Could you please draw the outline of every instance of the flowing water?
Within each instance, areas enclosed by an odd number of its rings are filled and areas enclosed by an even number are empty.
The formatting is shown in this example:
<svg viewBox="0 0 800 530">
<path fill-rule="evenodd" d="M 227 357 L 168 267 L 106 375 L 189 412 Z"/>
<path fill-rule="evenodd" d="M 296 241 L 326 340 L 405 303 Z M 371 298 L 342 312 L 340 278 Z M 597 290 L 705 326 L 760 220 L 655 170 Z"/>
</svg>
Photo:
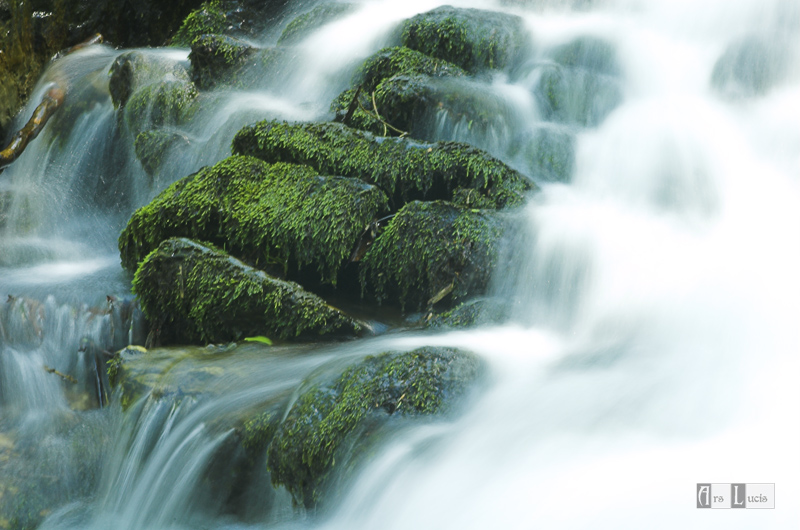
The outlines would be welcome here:
<svg viewBox="0 0 800 530">
<path fill-rule="evenodd" d="M 0 501 L 11 476 L 49 475 L 46 489 L 25 494 L 60 499 L 61 508 L 44 514 L 43 529 L 122 527 L 128 529 L 281 527 L 374 528 L 796 528 L 800 520 L 800 327 L 800 8 L 794 0 L 629 0 L 586 2 L 452 2 L 521 15 L 533 39 L 530 54 L 514 71 L 465 83 L 464 98 L 479 98 L 494 111 L 487 126 L 473 128 L 443 113 L 431 123 L 430 137 L 472 142 L 533 176 L 542 188 L 518 215 L 520 223 L 490 289 L 510 315 L 502 324 L 449 333 L 398 333 L 345 345 L 273 349 L 269 356 L 256 346 L 240 347 L 240 355 L 220 356 L 212 367 L 226 373 L 205 396 L 175 400 L 154 396 L 123 411 L 109 394 L 104 366 L 110 352 L 143 339 L 139 316 L 128 295 L 131 280 L 120 269 L 115 239 L 132 212 L 172 181 L 227 156 L 231 137 L 242 125 L 264 118 L 303 120 L 328 119 L 328 103 L 346 87 L 357 63 L 386 44 L 396 22 L 439 5 L 429 0 L 401 2 L 367 1 L 353 13 L 320 29 L 299 44 L 293 66 L 278 79 L 263 71 L 263 90 L 212 92 L 191 122 L 177 131 L 186 139 L 151 180 L 142 170 L 110 104 L 106 72 L 121 51 L 98 45 L 60 59 L 47 71 L 31 101 L 36 102 L 53 81 L 68 87 L 69 101 L 82 103 L 78 112 L 61 111 L 15 164 L 0 175 L 0 199 L 8 205 L 0 226 L 0 295 L 10 297 L 0 305 L 0 462 L 8 475 L 0 479 Z M 222 501 L 237 485 L 224 482 L 243 457 L 229 453 L 236 415 L 299 391 L 309 378 L 367 354 L 421 345 L 453 345 L 473 350 L 488 362 L 490 382 L 460 418 L 403 428 L 368 459 L 324 513 L 309 514 L 292 507 L 289 495 L 255 472 L 233 511 Z M 589 125 L 554 125 L 543 117 L 533 93 L 550 50 L 581 35 L 601 38 L 615 46 L 619 70 L 613 80 L 619 104 Z M 758 95 L 721 94 L 710 87 L 715 63 L 730 44 L 748 34 L 766 38 L 773 52 L 793 57 L 773 86 Z M 697 510 L 694 503 L 696 482 L 776 483 L 775 510 Z M 531 163 L 520 143 L 550 127 L 572 138 L 571 182 L 559 183 Z M 186 51 L 140 50 L 153 60 L 185 65 Z M 272 45 L 274 31 L 258 44 Z"/>
</svg>

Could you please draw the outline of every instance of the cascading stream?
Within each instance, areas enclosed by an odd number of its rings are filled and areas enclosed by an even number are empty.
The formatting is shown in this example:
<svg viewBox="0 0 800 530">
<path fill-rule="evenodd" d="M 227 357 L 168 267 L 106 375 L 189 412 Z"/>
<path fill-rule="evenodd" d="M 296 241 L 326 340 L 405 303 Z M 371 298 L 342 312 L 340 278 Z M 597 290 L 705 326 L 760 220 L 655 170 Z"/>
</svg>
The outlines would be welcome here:
<svg viewBox="0 0 800 530">
<path fill-rule="evenodd" d="M 510 238 L 489 294 L 503 305 L 504 322 L 467 331 L 392 334 L 345 345 L 285 348 L 271 357 L 246 348 L 244 356 L 214 357 L 203 370 L 235 374 L 201 398 L 151 395 L 124 410 L 112 397 L 110 407 L 82 412 L 105 403 L 108 382 L 103 370 L 109 355 L 142 335 L 128 296 L 130 279 L 120 270 L 116 239 L 132 211 L 175 180 L 227 156 L 233 133 L 257 119 L 329 120 L 328 103 L 344 89 L 359 62 L 385 45 L 396 22 L 439 5 L 431 1 L 373 1 L 316 31 L 299 44 L 292 71 L 277 81 L 269 71 L 248 72 L 264 78 L 261 89 L 209 91 L 193 119 L 170 130 L 184 138 L 154 175 L 145 174 L 117 117 L 107 88 L 108 68 L 125 52 L 98 45 L 55 62 L 41 81 L 32 102 L 55 80 L 69 84 L 67 105 L 17 162 L 0 175 L 0 197 L 12 197 L 0 221 L 0 296 L 12 295 L 0 310 L 0 458 L 5 444 L 37 446 L 18 464 L 21 472 L 41 458 L 46 469 L 60 472 L 63 507 L 45 518 L 44 529 L 124 527 L 129 530 L 195 528 L 590 528 L 794 528 L 800 518 L 800 422 L 799 363 L 800 271 L 800 7 L 790 0 L 627 0 L 562 3 L 458 2 L 454 5 L 519 13 L 533 39 L 529 55 L 512 70 L 492 77 L 442 82 L 463 101 L 481 100 L 493 113 L 481 127 L 454 104 L 426 117 L 425 139 L 470 141 L 533 177 L 542 188 L 517 215 L 519 230 Z M 368 354 L 435 345 L 460 347 L 478 353 L 489 365 L 489 382 L 459 418 L 407 427 L 374 451 L 323 514 L 292 508 L 290 494 L 255 478 L 243 494 L 230 484 L 210 484 L 210 476 L 232 476 L 245 456 L 227 454 L 237 416 L 278 396 L 295 396 L 320 374 Z M 569 74 L 604 96 L 590 103 L 576 89 L 561 108 L 537 98 L 533 91 L 549 78 L 560 47 L 580 36 L 611 43 L 617 67 L 604 70 L 603 62 L 588 62 Z M 732 44 L 753 36 L 766 40 L 767 58 L 795 57 L 767 89 L 752 85 L 714 66 Z M 776 483 L 775 510 L 698 510 L 693 499 L 696 482 L 727 482 Z M 151 61 L 186 67 L 185 51 L 136 50 Z M 546 130 L 565 140 L 550 159 L 531 159 Z M 236 498 L 241 519 L 232 516 L 228 498 Z M 67 383 L 43 366 L 77 379 Z M 89 451 L 74 449 L 89 439 Z"/>
</svg>

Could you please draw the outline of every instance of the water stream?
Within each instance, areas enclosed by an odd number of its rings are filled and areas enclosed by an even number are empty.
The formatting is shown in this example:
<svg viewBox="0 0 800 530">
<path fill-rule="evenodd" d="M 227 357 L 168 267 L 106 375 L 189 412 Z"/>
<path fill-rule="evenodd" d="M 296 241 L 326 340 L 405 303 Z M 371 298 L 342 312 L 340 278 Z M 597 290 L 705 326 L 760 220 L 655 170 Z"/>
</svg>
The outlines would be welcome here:
<svg viewBox="0 0 800 530">
<path fill-rule="evenodd" d="M 44 76 L 31 100 L 35 103 L 53 81 L 65 84 L 82 111 L 60 113 L 14 165 L 0 175 L 0 198 L 11 200 L 0 233 L 0 458 L 18 458 L 10 472 L 53 474 L 48 493 L 64 502 L 41 523 L 41 529 L 324 528 L 796 528 L 800 518 L 800 274 L 800 8 L 794 0 L 619 0 L 576 2 L 450 2 L 455 5 L 505 11 L 522 16 L 534 42 L 528 58 L 514 71 L 468 82 L 496 112 L 488 128 L 471 128 L 443 113 L 430 125 L 431 138 L 472 142 L 532 176 L 537 168 L 518 146 L 547 127 L 575 137 L 570 183 L 557 182 L 545 172 L 534 176 L 541 189 L 517 215 L 520 225 L 490 286 L 492 296 L 503 301 L 508 320 L 469 331 L 396 333 L 345 345 L 282 347 L 267 356 L 256 345 L 214 362 L 227 374 L 205 398 L 142 400 L 124 412 L 108 395 L 104 369 L 108 354 L 143 338 L 129 292 L 131 279 L 120 269 L 116 238 L 132 212 L 173 181 L 228 156 L 230 139 L 239 128 L 258 119 L 329 120 L 328 103 L 346 87 L 357 64 L 386 44 L 391 27 L 439 2 L 376 0 L 319 29 L 298 45 L 293 69 L 277 82 L 266 70 L 262 90 L 209 92 L 200 111 L 180 132 L 186 139 L 152 179 L 145 174 L 117 121 L 108 91 L 106 71 L 123 51 L 97 45 L 58 60 Z M 477 353 L 489 363 L 490 383 L 459 418 L 400 429 L 337 493 L 336 505 L 317 515 L 293 507 L 289 494 L 257 476 L 247 483 L 235 515 L 223 501 L 236 484 L 209 482 L 225 466 L 243 465 L 242 455 L 227 454 L 235 416 L 279 396 L 295 394 L 311 376 L 371 353 L 425 345 L 459 346 Z M 551 49 L 582 35 L 604 39 L 616 49 L 620 103 L 594 124 L 554 124 L 543 115 L 532 92 Z M 757 95 L 723 94 L 710 87 L 714 65 L 730 44 L 748 34 L 768 38 L 773 50 L 795 57 L 770 89 Z M 775 483 L 775 510 L 697 510 L 694 495 L 698 482 Z M 186 64 L 186 51 L 139 50 L 155 60 Z M 257 45 L 274 45 L 274 30 Z M 71 384 L 45 367 L 76 379 Z"/>
</svg>

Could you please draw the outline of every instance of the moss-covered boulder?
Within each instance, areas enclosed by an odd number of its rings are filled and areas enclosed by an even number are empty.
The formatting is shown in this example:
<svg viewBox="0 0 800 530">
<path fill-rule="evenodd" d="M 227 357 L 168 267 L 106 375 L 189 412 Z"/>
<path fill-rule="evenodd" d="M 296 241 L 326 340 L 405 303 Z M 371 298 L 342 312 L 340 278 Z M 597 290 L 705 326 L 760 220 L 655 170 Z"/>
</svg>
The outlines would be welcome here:
<svg viewBox="0 0 800 530">
<path fill-rule="evenodd" d="M 153 130 L 143 132 L 136 136 L 134 146 L 136 156 L 146 173 L 152 177 L 158 172 L 165 159 L 165 157 L 170 150 L 179 146 L 187 146 L 189 142 L 188 138 L 176 132 L 163 130 Z"/>
<path fill-rule="evenodd" d="M 210 89 L 219 82 L 234 84 L 237 73 L 258 50 L 243 41 L 228 36 L 220 35 L 203 35 L 193 40 L 189 57 L 191 64 L 191 78 L 200 89 Z"/>
<path fill-rule="evenodd" d="M 375 91 L 383 81 L 399 76 L 460 77 L 465 75 L 464 70 L 444 60 L 433 58 L 405 47 L 394 47 L 383 49 L 366 59 L 353 76 L 352 87 L 341 94 L 332 102 L 331 111 L 336 115 L 335 120 L 356 128 L 372 132 L 376 134 L 393 135 L 396 131 L 386 128 L 377 116 L 373 107 L 373 95 L 380 97 Z M 379 104 L 378 116 L 385 106 Z M 357 93 L 358 100 L 354 101 Z"/>
<path fill-rule="evenodd" d="M 432 316 L 427 320 L 427 327 L 435 329 L 456 328 L 470 328 L 484 324 L 496 324 L 502 321 L 505 316 L 506 309 L 502 301 L 491 298 L 478 298 L 461 303 L 448 311 Z"/>
<path fill-rule="evenodd" d="M 505 230 L 504 222 L 495 212 L 467 208 L 442 201 L 409 203 L 394 216 L 388 226 L 377 238 L 362 261 L 361 276 L 365 292 L 380 300 L 399 301 L 402 307 L 421 308 L 445 299 L 457 302 L 484 293 L 497 260 L 500 242 Z"/>
<path fill-rule="evenodd" d="M 613 46 L 605 41 L 595 38 L 582 37 L 560 46 L 549 52 L 548 56 L 552 62 L 541 67 L 539 71 L 539 79 L 535 92 L 541 112 L 547 120 L 582 126 L 597 126 L 622 100 L 622 90 L 619 80 L 620 71 Z"/>
<path fill-rule="evenodd" d="M 130 97 L 122 110 L 122 115 L 129 130 L 135 138 L 139 133 L 164 126 L 179 125 L 188 121 L 198 109 L 197 104 L 198 91 L 193 83 L 185 80 L 169 80 L 151 84 L 138 88 Z"/>
<path fill-rule="evenodd" d="M 190 47 L 196 38 L 208 34 L 221 34 L 228 26 L 228 22 L 224 8 L 221 0 L 212 0 L 204 2 L 196 9 L 189 13 L 183 21 L 180 27 L 170 40 L 170 45 L 182 47 Z"/>
<path fill-rule="evenodd" d="M 791 61 L 791 45 L 773 35 L 764 36 L 758 35 L 749 35 L 732 43 L 715 63 L 711 77 L 711 86 L 717 93 L 730 98 L 759 96 L 764 94 L 783 78 Z"/>
<path fill-rule="evenodd" d="M 409 200 L 420 199 L 451 199 L 454 190 L 461 188 L 475 189 L 497 208 L 522 204 L 526 193 L 536 187 L 522 175 L 486 153 L 469 145 L 449 142 L 423 143 L 403 138 L 378 138 L 367 132 L 355 130 L 338 123 L 290 123 L 274 121 L 263 121 L 244 128 L 237 133 L 233 141 L 233 153 L 255 156 L 269 162 L 281 161 L 309 165 L 322 174 L 331 174 L 357 178 L 373 184 L 383 190 L 398 207 Z"/>
<path fill-rule="evenodd" d="M 310 34 L 315 30 L 348 14 L 354 11 L 356 7 L 355 4 L 336 2 L 326 2 L 316 6 L 307 12 L 294 18 L 285 28 L 277 41 L 278 45 L 288 45 L 295 44 Z"/>
<path fill-rule="evenodd" d="M 148 205 L 136 211 L 118 240 L 124 268 L 133 271 L 145 256 L 164 240 L 173 237 L 186 237 L 208 241 L 223 246 L 234 255 L 261 268 L 276 268 L 278 273 L 286 274 L 291 269 L 313 266 L 322 280 L 335 283 L 339 271 L 346 262 L 364 231 L 375 218 L 384 212 L 387 198 L 380 190 L 357 179 L 338 177 L 322 177 L 310 167 L 283 163 L 269 164 L 252 157 L 233 156 L 176 182 L 165 190 Z"/>
<path fill-rule="evenodd" d="M 204 246 L 187 239 L 167 239 L 143 261 L 134 276 L 133 290 L 140 300 L 142 310 L 150 323 L 157 342 L 164 344 L 177 344 L 215 343 L 239 340 L 249 336 L 265 336 L 283 340 L 358 335 L 363 330 L 362 325 L 293 282 L 282 281 L 246 265 L 213 246 Z"/>
<path fill-rule="evenodd" d="M 298 504 L 311 508 L 322 502 L 335 474 L 341 475 L 343 469 L 378 433 L 377 427 L 394 417 L 410 417 L 446 413 L 479 377 L 481 365 L 478 359 L 470 353 L 446 348 L 423 348 L 400 354 L 387 353 L 367 358 L 348 369 L 331 384 L 314 386 L 299 397 L 278 429 L 268 451 L 267 463 L 274 484 L 285 486 Z"/>
<path fill-rule="evenodd" d="M 431 11 L 417 15 L 404 22 L 401 31 L 401 39 L 402 45 L 421 52 L 427 55 L 445 60 L 457 65 L 471 73 L 486 69 L 502 69 L 512 66 L 520 53 L 527 45 L 527 35 L 522 18 L 513 15 L 484 10 L 456 8 L 449 6 L 441 6 Z"/>
</svg>

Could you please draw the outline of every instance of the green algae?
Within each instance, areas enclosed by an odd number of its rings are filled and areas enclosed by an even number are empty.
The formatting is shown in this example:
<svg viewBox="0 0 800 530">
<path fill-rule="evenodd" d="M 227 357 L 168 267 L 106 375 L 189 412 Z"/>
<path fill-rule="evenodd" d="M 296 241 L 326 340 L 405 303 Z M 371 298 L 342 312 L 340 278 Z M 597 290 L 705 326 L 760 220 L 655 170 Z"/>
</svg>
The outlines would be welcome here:
<svg viewBox="0 0 800 530">
<path fill-rule="evenodd" d="M 227 26 L 227 19 L 220 0 L 212 0 L 204 2 L 199 8 L 192 11 L 184 20 L 182 24 L 170 41 L 170 46 L 185 47 L 190 47 L 196 39 L 205 34 L 218 34 L 223 32 Z"/>
<path fill-rule="evenodd" d="M 257 49 L 240 40 L 225 35 L 203 35 L 196 38 L 192 43 L 189 59 L 191 63 L 191 79 L 201 89 L 207 90 L 219 83 L 223 83 L 235 86 L 249 58 L 257 53 Z"/>
<path fill-rule="evenodd" d="M 180 80 L 170 80 L 147 85 L 137 89 L 130 97 L 122 110 L 125 122 L 134 137 L 142 132 L 167 125 L 179 125 L 188 121 L 198 109 L 197 102 L 198 91 L 193 83 Z"/>
<path fill-rule="evenodd" d="M 201 245 L 187 239 L 168 239 L 160 244 L 140 265 L 133 279 L 133 290 L 140 300 L 142 310 L 150 323 L 152 331 L 161 344 L 185 343 L 196 344 L 228 342 L 255 335 L 264 335 L 283 340 L 329 336 L 356 335 L 361 332 L 362 325 L 296 284 L 276 279 L 233 258 L 210 245 Z"/>
</svg>

